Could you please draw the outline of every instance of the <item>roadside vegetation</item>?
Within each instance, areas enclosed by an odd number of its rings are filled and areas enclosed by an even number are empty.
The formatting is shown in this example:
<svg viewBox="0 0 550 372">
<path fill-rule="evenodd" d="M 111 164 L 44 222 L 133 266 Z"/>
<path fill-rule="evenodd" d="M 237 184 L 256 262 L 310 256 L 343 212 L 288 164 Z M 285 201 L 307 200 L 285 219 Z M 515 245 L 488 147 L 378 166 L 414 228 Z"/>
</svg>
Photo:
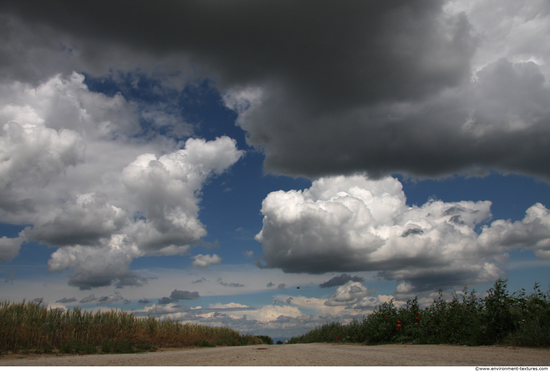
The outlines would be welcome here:
<svg viewBox="0 0 550 372">
<path fill-rule="evenodd" d="M 450 301 L 443 299 L 443 292 L 439 290 L 439 297 L 429 307 L 421 308 L 418 304 L 418 298 L 408 300 L 404 306 L 397 309 L 392 300 L 377 307 L 372 313 L 360 320 L 354 319 L 346 325 L 336 322 L 325 324 L 300 336 L 291 338 L 288 343 L 338 342 L 372 344 L 402 343 L 427 344 L 492 345 L 498 344 L 539 347 L 550 346 L 550 294 L 540 290 L 540 285 L 535 282 L 534 293 L 527 295 L 524 290 L 510 294 L 506 288 L 506 281 L 499 279 L 483 298 L 478 297 L 474 291 L 468 292 L 466 286 L 461 294 L 453 293 Z"/>
<path fill-rule="evenodd" d="M 0 354 L 13 353 L 41 353 L 74 354 L 109 353 L 131 353 L 157 350 L 159 348 L 202 347 L 252 345 L 263 343 L 262 339 L 251 335 L 244 335 L 226 327 L 212 327 L 194 324 L 184 324 L 169 320 L 161 321 L 154 318 L 137 318 L 132 314 L 117 310 L 102 313 L 98 312 L 94 313 L 83 311 L 79 308 L 65 311 L 58 309 L 47 309 L 36 302 L 0 303 Z"/>
</svg>

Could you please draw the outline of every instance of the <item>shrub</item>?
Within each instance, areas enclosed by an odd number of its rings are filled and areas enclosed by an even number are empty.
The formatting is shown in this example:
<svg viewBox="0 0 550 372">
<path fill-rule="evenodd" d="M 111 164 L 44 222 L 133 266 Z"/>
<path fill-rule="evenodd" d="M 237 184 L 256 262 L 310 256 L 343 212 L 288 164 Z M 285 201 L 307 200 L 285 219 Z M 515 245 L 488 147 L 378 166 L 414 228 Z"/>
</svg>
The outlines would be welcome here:
<svg viewBox="0 0 550 372">
<path fill-rule="evenodd" d="M 258 336 L 254 336 L 257 338 L 264 344 L 273 345 L 274 343 L 272 338 L 268 336 L 260 335 Z"/>
<path fill-rule="evenodd" d="M 506 281 L 498 279 L 484 298 L 477 297 L 474 290 L 469 293 L 466 286 L 460 295 L 453 291 L 450 301 L 445 300 L 443 290 L 430 306 L 423 309 L 419 307 L 417 298 L 408 300 L 405 305 L 397 309 L 393 303 L 393 299 L 375 308 L 373 312 L 361 320 L 353 319 L 347 326 L 336 322 L 326 324 L 304 334 L 290 339 L 288 343 L 333 342 L 350 342 L 370 344 L 391 343 L 399 342 L 403 343 L 485 345 L 504 343 L 525 346 L 550 346 L 550 294 L 541 292 L 539 283 L 535 283 L 534 293 L 528 296 L 523 291 L 509 295 Z"/>
</svg>

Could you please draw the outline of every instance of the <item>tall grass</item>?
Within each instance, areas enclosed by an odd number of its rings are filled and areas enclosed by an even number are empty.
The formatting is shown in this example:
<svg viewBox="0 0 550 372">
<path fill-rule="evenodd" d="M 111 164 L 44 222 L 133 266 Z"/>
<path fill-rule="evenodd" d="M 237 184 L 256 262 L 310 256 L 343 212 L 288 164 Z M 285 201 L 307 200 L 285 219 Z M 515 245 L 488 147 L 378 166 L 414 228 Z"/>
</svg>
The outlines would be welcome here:
<svg viewBox="0 0 550 372">
<path fill-rule="evenodd" d="M 407 301 L 405 305 L 397 309 L 392 300 L 377 307 L 372 313 L 360 320 L 354 319 L 346 325 L 336 322 L 325 324 L 303 335 L 291 338 L 288 343 L 335 342 L 350 342 L 370 344 L 393 343 L 442 344 L 482 345 L 507 344 L 519 346 L 550 346 L 550 294 L 541 292 L 539 284 L 535 283 L 534 292 L 527 296 L 524 289 L 510 295 L 506 288 L 506 281 L 499 279 L 483 298 L 477 296 L 475 291 L 468 292 L 466 286 L 461 294 L 453 293 L 450 301 L 445 300 L 442 291 L 429 307 L 421 308 L 416 297 Z"/>
<path fill-rule="evenodd" d="M 242 335 L 231 329 L 223 327 L 212 327 L 195 324 L 184 324 L 169 320 L 161 321 L 154 318 L 137 318 L 132 314 L 117 310 L 102 313 L 98 311 L 94 314 L 77 308 L 66 311 L 59 309 L 48 309 L 35 302 L 10 303 L 6 301 L 0 304 L 0 353 L 21 351 L 75 353 L 118 352 L 133 352 L 151 350 L 162 347 L 213 346 L 232 346 L 252 344 L 258 344 L 262 341 L 250 335 Z"/>
</svg>

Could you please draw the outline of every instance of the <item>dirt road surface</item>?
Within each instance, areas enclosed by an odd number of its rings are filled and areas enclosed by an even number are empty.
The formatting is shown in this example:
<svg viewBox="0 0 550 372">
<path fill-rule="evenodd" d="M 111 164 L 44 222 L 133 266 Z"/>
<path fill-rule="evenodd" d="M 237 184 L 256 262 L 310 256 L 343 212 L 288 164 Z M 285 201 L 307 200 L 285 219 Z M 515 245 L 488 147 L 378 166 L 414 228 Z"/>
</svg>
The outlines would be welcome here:
<svg viewBox="0 0 550 372">
<path fill-rule="evenodd" d="M 163 366 L 550 366 L 550 349 L 499 347 L 492 346 L 478 347 L 435 345 L 385 345 L 373 346 L 334 344 L 298 344 L 296 345 L 263 345 L 232 347 L 200 348 L 139 354 L 116 354 L 69 356 L 34 356 L 2 358 L 0 364 L 4 366 Z"/>
</svg>

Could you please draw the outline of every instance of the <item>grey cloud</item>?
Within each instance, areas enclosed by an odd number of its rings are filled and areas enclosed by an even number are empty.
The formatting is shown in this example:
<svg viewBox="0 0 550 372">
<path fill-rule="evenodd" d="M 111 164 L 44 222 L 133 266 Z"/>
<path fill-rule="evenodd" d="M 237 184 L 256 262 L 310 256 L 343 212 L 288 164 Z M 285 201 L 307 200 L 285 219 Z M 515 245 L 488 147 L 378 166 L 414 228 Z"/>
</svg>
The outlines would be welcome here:
<svg viewBox="0 0 550 372">
<path fill-rule="evenodd" d="M 83 194 L 73 198 L 65 203 L 54 219 L 40 224 L 35 225 L 32 229 L 27 229 L 26 234 L 29 238 L 38 241 L 54 246 L 74 245 L 79 244 L 83 245 L 94 244 L 101 238 L 107 238 L 122 228 L 125 224 L 129 223 L 128 217 L 125 211 L 121 209 L 109 204 L 105 195 L 97 194 Z"/>
<path fill-rule="evenodd" d="M 275 284 L 271 282 L 270 281 L 267 285 L 268 288 L 270 288 L 274 286 L 275 286 Z"/>
<path fill-rule="evenodd" d="M 179 300 L 195 300 L 200 298 L 200 296 L 198 292 L 193 292 L 178 290 L 174 290 L 170 295 L 171 300 L 172 299 Z"/>
<path fill-rule="evenodd" d="M 94 294 L 92 294 L 90 295 L 85 297 L 78 302 L 82 303 L 87 303 L 96 301 L 97 299 Z"/>
<path fill-rule="evenodd" d="M 219 308 L 215 307 L 201 308 L 191 308 L 187 306 L 182 306 L 175 304 L 174 301 L 169 302 L 170 298 L 164 297 L 156 304 L 144 311 L 138 310 L 133 312 L 137 316 L 161 316 L 167 314 L 171 314 L 178 313 L 178 320 L 198 321 L 206 319 L 199 316 L 202 314 L 209 313 L 213 313 L 213 317 L 217 318 L 220 317 L 228 317 L 225 313 L 237 311 L 256 310 L 254 307 L 245 306 L 232 308 L 221 307 Z"/>
<path fill-rule="evenodd" d="M 509 23 L 511 2 L 502 1 L 489 13 L 485 2 L 475 7 L 489 22 L 472 13 L 450 11 L 445 2 L 431 0 L 412 2 L 303 2 L 283 1 L 258 4 L 252 1 L 240 1 L 229 6 L 221 2 L 206 5 L 202 3 L 141 4 L 137 9 L 132 2 L 62 1 L 45 4 L 22 1 L 3 4 L 0 8 L 6 15 L 4 30 L 11 45 L 25 45 L 46 55 L 69 54 L 71 63 L 99 75 L 107 73 L 109 68 L 127 70 L 138 65 L 148 71 L 159 65 L 160 71 L 181 70 L 183 80 L 216 75 L 216 85 L 240 115 L 237 124 L 247 131 L 249 143 L 266 152 L 265 168 L 270 172 L 311 177 L 367 171 L 373 178 L 396 172 L 423 177 L 437 177 L 477 169 L 515 172 L 549 178 L 550 173 L 545 160 L 549 155 L 543 139 L 548 138 L 549 93 L 542 70 L 547 58 L 548 42 L 536 34 L 545 35 L 544 21 L 548 16 L 549 5 L 539 1 L 528 13 L 514 3 L 513 15 L 527 20 L 525 13 L 539 15 L 535 30 L 519 35 L 512 29 L 500 36 L 510 42 L 527 41 L 497 55 L 501 41 L 488 25 L 496 29 Z M 26 55 L 9 51 L 5 69 L 17 72 Z M 257 88 L 262 98 L 252 103 L 235 100 L 245 89 Z M 59 44 L 39 43 L 43 34 L 75 47 L 59 52 Z M 513 62 L 531 54 L 542 62 Z M 18 37 L 16 31 L 28 24 L 34 25 Z M 188 74 L 191 65 L 199 74 Z"/>
<path fill-rule="evenodd" d="M 239 283 L 231 283 L 223 282 L 221 278 L 217 278 L 219 279 L 217 280 L 220 284 L 221 285 L 227 287 L 244 287 L 244 285 Z"/>
<path fill-rule="evenodd" d="M 97 305 L 103 305 L 110 304 L 114 302 L 117 302 L 125 300 L 119 292 L 115 292 L 113 295 L 103 296 L 98 299 L 97 300 Z"/>
<path fill-rule="evenodd" d="M 284 283 L 282 283 L 278 285 L 277 288 L 280 289 L 284 289 L 286 286 L 286 284 Z"/>
<path fill-rule="evenodd" d="M 15 238 L 1 237 L 0 240 L 0 262 L 4 261 L 8 261 L 16 257 L 18 254 L 22 244 L 26 241 L 25 235 L 20 232 L 19 237 Z"/>
<path fill-rule="evenodd" d="M 151 301 L 147 299 L 140 299 L 139 301 L 138 299 L 138 304 L 142 305 L 146 305 L 151 303 Z"/>
<path fill-rule="evenodd" d="M 159 305 L 164 305 L 172 303 L 177 303 L 178 301 L 179 300 L 168 297 L 163 297 L 159 299 L 158 302 Z"/>
<path fill-rule="evenodd" d="M 207 281 L 206 278 L 202 277 L 201 278 L 194 281 L 191 283 L 194 284 L 199 283 Z"/>
<path fill-rule="evenodd" d="M 149 281 L 145 278 L 129 270 L 129 266 L 132 259 L 133 244 L 129 241 L 127 237 L 120 235 L 113 235 L 109 240 L 105 239 L 100 240 L 100 244 L 96 246 L 82 246 L 78 245 L 62 247 L 52 254 L 48 264 L 49 271 L 60 271 L 68 267 L 72 268 L 74 272 L 70 274 L 68 284 L 84 290 L 115 284 L 117 288 L 121 288 L 125 286 L 141 286 Z"/>
<path fill-rule="evenodd" d="M 404 238 L 410 235 L 420 235 L 424 232 L 423 231 L 421 228 L 417 227 L 412 227 L 414 228 L 409 228 L 408 230 L 404 231 L 402 235 L 400 236 Z M 459 216 L 454 216 L 457 217 Z"/>
<path fill-rule="evenodd" d="M 68 303 L 75 302 L 77 301 L 75 297 L 69 298 L 67 298 L 63 297 L 63 298 L 56 301 L 56 303 Z"/>
<path fill-rule="evenodd" d="M 140 287 L 148 283 L 148 279 L 158 279 L 155 277 L 144 277 L 132 272 L 128 273 L 117 277 L 114 283 L 116 288 L 123 288 L 129 286 L 133 286 Z"/>
<path fill-rule="evenodd" d="M 102 46 L 115 45 L 127 52 L 160 55 L 181 53 L 191 56 L 195 65 L 202 63 L 219 73 L 222 86 L 231 84 L 244 85 L 276 79 L 293 83 L 296 96 L 311 96 L 312 100 L 333 106 L 346 106 L 356 102 L 361 95 L 367 100 L 401 97 L 414 97 L 438 88 L 453 85 L 468 72 L 468 60 L 473 48 L 467 21 L 462 17 L 442 17 L 440 2 L 426 1 L 405 4 L 398 1 L 329 3 L 284 1 L 273 3 L 258 4 L 252 1 L 242 1 L 234 4 L 172 3 L 161 7 L 144 3 L 137 9 L 132 2 L 122 1 L 115 4 L 94 1 L 74 3 L 65 0 L 49 4 L 22 1 L 4 5 L 0 8 L 32 23 L 43 24 L 74 37 L 81 55 L 91 56 L 96 52 L 96 61 L 109 57 L 100 50 Z M 400 68 L 406 61 L 410 71 L 404 71 Z M 113 63 L 125 53 L 116 53 Z M 132 17 L 127 16 L 128 9 L 132 9 Z"/>
<path fill-rule="evenodd" d="M 320 288 L 327 288 L 336 286 L 340 286 L 350 281 L 357 282 L 361 282 L 364 280 L 362 277 L 356 276 L 352 276 L 348 274 L 340 274 L 342 275 L 338 276 L 332 278 L 326 282 L 319 284 Z"/>
</svg>

